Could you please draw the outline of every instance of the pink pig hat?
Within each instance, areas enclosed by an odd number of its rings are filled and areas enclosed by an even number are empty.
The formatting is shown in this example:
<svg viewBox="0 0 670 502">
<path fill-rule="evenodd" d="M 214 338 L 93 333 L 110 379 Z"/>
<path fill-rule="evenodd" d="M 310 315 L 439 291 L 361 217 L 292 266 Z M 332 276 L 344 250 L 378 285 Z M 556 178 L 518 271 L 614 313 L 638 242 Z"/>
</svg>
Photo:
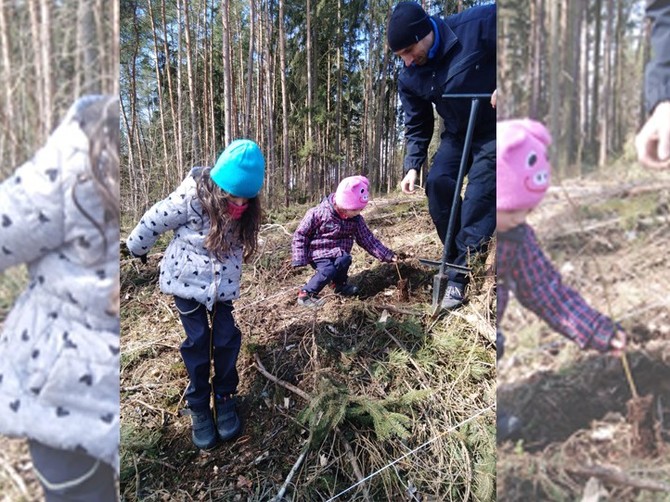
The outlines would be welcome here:
<svg viewBox="0 0 670 502">
<path fill-rule="evenodd" d="M 354 211 L 361 210 L 367 205 L 369 196 L 368 186 L 369 182 L 367 178 L 363 176 L 352 176 L 343 179 L 339 184 L 336 190 L 334 199 L 337 206 L 342 209 Z"/>
<path fill-rule="evenodd" d="M 497 122 L 497 165 L 496 169 L 497 203 L 497 211 L 511 211 L 531 209 L 538 205 L 544 196 L 550 184 L 551 167 L 548 158 L 547 148 L 551 143 L 551 135 L 544 125 L 531 119 L 517 119 Z"/>
</svg>

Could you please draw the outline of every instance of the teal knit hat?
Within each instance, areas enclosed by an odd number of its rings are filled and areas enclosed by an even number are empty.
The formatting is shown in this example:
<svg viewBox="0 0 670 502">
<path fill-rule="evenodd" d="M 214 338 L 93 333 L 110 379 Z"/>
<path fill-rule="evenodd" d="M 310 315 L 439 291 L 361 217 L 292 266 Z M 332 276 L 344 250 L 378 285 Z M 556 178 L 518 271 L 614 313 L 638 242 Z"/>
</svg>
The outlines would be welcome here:
<svg viewBox="0 0 670 502">
<path fill-rule="evenodd" d="M 263 184 L 265 169 L 265 160 L 259 147 L 255 142 L 245 139 L 238 139 L 229 144 L 221 154 L 210 172 L 210 177 L 221 189 L 236 197 L 253 198 L 257 196 Z"/>
</svg>

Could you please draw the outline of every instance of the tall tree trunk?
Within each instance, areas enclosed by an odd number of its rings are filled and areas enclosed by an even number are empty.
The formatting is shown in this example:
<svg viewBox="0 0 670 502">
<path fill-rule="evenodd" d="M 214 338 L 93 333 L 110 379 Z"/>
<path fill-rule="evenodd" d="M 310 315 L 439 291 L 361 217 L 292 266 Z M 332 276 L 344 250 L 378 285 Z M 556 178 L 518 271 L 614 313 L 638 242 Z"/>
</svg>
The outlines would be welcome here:
<svg viewBox="0 0 670 502">
<path fill-rule="evenodd" d="M 111 84 L 106 87 L 106 92 L 109 92 L 114 95 L 119 95 L 120 80 L 119 76 L 120 58 L 120 9 L 119 0 L 112 0 L 112 6 L 111 27 L 112 33 L 110 53 L 109 58 L 108 75 L 110 76 Z M 104 40 L 104 34 L 101 33 L 100 40 Z"/>
<path fill-rule="evenodd" d="M 34 51 L 36 86 L 38 117 L 36 131 L 37 141 L 41 143 L 46 139 L 45 132 L 47 128 L 44 121 L 45 115 L 45 99 L 44 80 L 43 76 L 44 68 L 42 62 L 43 52 L 39 49 L 41 45 L 40 17 L 38 0 L 28 0 L 32 40 Z"/>
<path fill-rule="evenodd" d="M 307 75 L 307 100 L 306 104 L 307 108 L 307 135 L 306 142 L 309 146 L 306 165 L 309 184 L 309 194 L 315 194 L 315 179 L 313 155 L 314 145 L 313 116 L 313 103 L 314 81 L 312 62 L 313 58 L 312 49 L 312 36 L 311 27 L 312 21 L 311 4 L 311 0 L 306 0 L 306 43 Z"/>
<path fill-rule="evenodd" d="M 4 88 L 5 107 L 3 121 L 6 124 L 14 124 L 15 120 L 13 86 L 9 80 L 13 72 L 13 67 L 10 55 L 12 54 L 11 38 L 9 37 L 8 18 L 7 5 L 4 1 L 0 6 L 0 42 L 2 45 L 2 62 L 5 78 L 0 83 Z M 10 138 L 9 147 L 9 161 L 12 166 L 16 165 L 17 161 L 16 148 L 16 142 L 11 140 L 11 136 L 8 134 Z M 11 126 L 3 129 L 11 130 Z"/>
<path fill-rule="evenodd" d="M 580 80 L 579 91 L 581 99 L 578 136 L 577 157 L 579 164 L 580 174 L 582 171 L 582 163 L 584 160 L 584 151 L 586 139 L 589 128 L 589 98 L 590 94 L 589 79 L 590 50 L 589 21 L 588 9 L 583 16 L 580 29 L 581 33 L 581 39 L 580 43 L 581 47 L 580 56 Z"/>
<path fill-rule="evenodd" d="M 244 134 L 247 138 L 251 136 L 251 101 L 253 76 L 254 54 L 254 43 L 255 33 L 256 11 L 255 6 L 257 0 L 249 0 L 250 11 L 249 14 L 250 18 L 249 29 L 249 47 L 247 63 L 246 84 L 246 96 L 245 117 Z"/>
<path fill-rule="evenodd" d="M 175 103 L 175 99 L 173 91 L 174 86 L 172 81 L 171 54 L 167 41 L 168 37 L 166 9 L 165 0 L 161 0 L 161 16 L 163 35 L 163 49 L 165 57 L 165 71 L 167 79 L 169 100 L 171 115 L 171 120 L 176 147 L 175 151 L 176 155 L 178 179 L 183 179 L 185 175 L 184 171 L 182 151 L 181 146 L 182 142 L 181 133 L 181 117 L 176 108 Z"/>
<path fill-rule="evenodd" d="M 164 177 L 165 181 L 170 179 L 168 150 L 167 149 L 168 140 L 166 132 L 164 112 L 163 84 L 160 71 L 159 64 L 160 59 L 156 31 L 156 27 L 154 19 L 154 14 L 152 6 L 152 0 L 147 0 L 148 13 L 152 31 L 155 65 L 155 70 L 158 95 L 158 104 L 161 130 L 163 153 L 163 163 L 165 170 Z"/>
<path fill-rule="evenodd" d="M 187 74 L 189 94 L 190 115 L 191 129 L 191 157 L 192 162 L 200 158 L 199 126 L 197 110 L 196 109 L 196 87 L 195 83 L 192 59 L 193 55 L 191 40 L 190 11 L 189 0 L 183 0 L 184 12 L 186 52 Z"/>
<path fill-rule="evenodd" d="M 185 161 L 184 156 L 184 131 L 182 103 L 183 90 L 182 75 L 182 64 L 177 64 L 176 72 L 177 76 L 176 88 L 177 92 L 177 104 L 176 108 L 178 116 L 178 136 L 179 140 L 177 146 L 183 162 Z M 177 11 L 177 55 L 178 61 L 181 61 L 182 55 L 182 31 L 181 0 L 177 0 L 176 13 Z M 189 162 L 192 160 L 190 157 Z"/>
<path fill-rule="evenodd" d="M 336 122 L 335 129 L 335 170 L 333 174 L 335 183 L 340 179 L 342 168 L 342 154 L 341 150 L 342 144 L 342 112 L 343 88 L 342 84 L 343 78 L 343 55 L 342 46 L 344 42 L 344 38 L 342 30 L 342 0 L 337 0 L 337 38 L 336 61 L 337 70 L 336 89 L 336 105 L 335 118 Z"/>
<path fill-rule="evenodd" d="M 289 143 L 288 108 L 288 101 L 286 75 L 287 70 L 286 65 L 286 41 L 284 15 L 284 0 L 278 0 L 278 6 L 279 12 L 278 16 L 279 36 L 279 46 L 280 66 L 279 70 L 282 101 L 282 139 L 283 169 L 284 177 L 283 181 L 284 185 L 284 204 L 287 208 L 290 203 L 290 188 L 291 184 L 290 171 Z"/>
<path fill-rule="evenodd" d="M 229 0 L 223 0 L 221 4 L 222 12 L 222 25 L 223 29 L 222 36 L 222 67 L 224 87 L 223 95 L 224 107 L 224 141 L 226 147 L 232 140 L 232 71 L 231 54 L 230 39 L 229 35 L 230 31 L 230 5 Z"/>
<path fill-rule="evenodd" d="M 595 0 L 594 39 L 593 64 L 594 71 L 593 76 L 592 99 L 590 112 L 591 120 L 591 125 L 589 133 L 589 140 L 587 143 L 589 146 L 589 150 L 592 154 L 591 161 L 597 161 L 598 157 L 598 125 L 601 121 L 600 102 L 600 72 L 602 24 L 601 20 L 602 16 L 602 0 Z"/>
<path fill-rule="evenodd" d="M 54 100 L 55 90 L 53 78 L 53 73 L 51 61 L 52 50 L 51 29 L 51 1 L 47 0 L 41 0 L 40 4 L 41 24 L 40 28 L 41 40 L 41 52 L 42 50 L 41 62 L 43 66 L 44 94 L 44 137 L 48 136 L 51 132 L 55 124 L 55 105 Z"/>
<path fill-rule="evenodd" d="M 94 14 L 92 9 L 91 0 L 79 0 L 77 22 L 77 44 L 83 53 L 81 58 L 77 57 L 76 60 L 83 63 L 81 75 L 83 73 L 83 82 L 78 78 L 80 73 L 76 72 L 75 89 L 81 83 L 83 91 L 78 91 L 76 95 L 96 93 L 101 93 L 100 81 L 96 79 L 96 72 L 98 57 L 95 44 L 96 32 L 96 27 Z"/>
<path fill-rule="evenodd" d="M 559 49 L 560 32 L 559 31 L 559 6 L 557 0 L 550 2 L 550 15 L 551 27 L 550 31 L 551 41 L 551 53 L 550 57 L 551 61 L 550 70 L 550 128 L 554 141 L 552 148 L 552 153 L 560 152 L 562 148 L 562 142 L 559 134 L 560 114 L 560 96 L 559 79 L 561 71 L 561 59 Z"/>
<path fill-rule="evenodd" d="M 275 61 L 271 53 L 273 45 L 272 41 L 274 38 L 274 28 L 272 24 L 268 6 L 266 3 L 262 17 L 265 22 L 259 22 L 259 40 L 261 41 L 259 47 L 264 47 L 264 57 L 262 61 L 264 68 L 265 80 L 263 87 L 265 98 L 262 107 L 264 114 L 267 131 L 266 146 L 267 169 L 266 170 L 266 190 L 268 205 L 271 209 L 275 204 L 274 198 L 274 192 L 276 184 L 274 181 L 278 176 L 276 159 L 275 136 L 275 96 L 274 98 L 275 81 L 273 70 L 275 67 Z M 263 33 L 266 39 L 263 44 Z M 259 79 L 259 87 L 263 79 Z M 264 24 L 267 28 L 263 29 Z"/>
<path fill-rule="evenodd" d="M 580 44 L 582 7 L 576 1 L 570 1 L 568 5 L 566 46 L 566 70 L 568 77 L 564 79 L 565 99 L 567 105 L 564 119 L 566 136 L 565 147 L 567 164 L 572 165 L 579 161 L 575 156 L 577 143 L 579 108 L 580 103 L 579 96 Z"/>
<path fill-rule="evenodd" d="M 605 22 L 605 34 L 603 54 L 604 58 L 604 79 L 603 94 L 604 98 L 603 102 L 601 119 L 600 142 L 598 161 L 598 166 L 602 167 L 606 165 L 608 160 L 608 152 L 611 121 L 611 96 L 612 56 L 613 36 L 612 38 L 613 25 L 612 16 L 608 15 Z M 613 0 L 607 0 L 607 13 L 614 13 L 614 7 Z"/>
<path fill-rule="evenodd" d="M 544 50 L 544 42 L 545 42 L 543 29 L 545 22 L 544 0 L 537 0 L 531 4 L 535 5 L 534 14 L 534 22 L 532 22 L 532 33 L 531 38 L 533 47 L 531 76 L 532 80 L 531 101 L 529 111 L 529 116 L 536 119 L 540 118 L 540 114 L 539 105 L 541 97 L 542 69 L 542 65 Z"/>
</svg>

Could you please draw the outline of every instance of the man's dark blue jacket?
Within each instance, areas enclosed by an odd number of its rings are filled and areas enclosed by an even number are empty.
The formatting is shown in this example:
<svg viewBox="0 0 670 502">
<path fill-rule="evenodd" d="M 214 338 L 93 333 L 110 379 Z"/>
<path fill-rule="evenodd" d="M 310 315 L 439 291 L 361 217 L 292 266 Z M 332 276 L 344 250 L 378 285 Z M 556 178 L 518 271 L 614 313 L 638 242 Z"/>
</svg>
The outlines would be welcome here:
<svg viewBox="0 0 670 502">
<path fill-rule="evenodd" d="M 405 111 L 407 150 L 404 166 L 405 172 L 413 168 L 419 171 L 427 156 L 428 146 L 432 137 L 434 120 L 432 104 L 435 103 L 437 111 L 444 121 L 445 134 L 464 138 L 469 120 L 471 101 L 467 99 L 452 100 L 440 98 L 443 93 L 492 93 L 496 88 L 496 5 L 492 4 L 468 9 L 461 13 L 443 19 L 431 16 L 438 28 L 440 44 L 434 57 L 422 66 L 404 67 L 399 74 L 398 83 L 399 95 Z M 475 131 L 475 137 L 495 135 L 496 112 L 486 100 L 480 105 Z"/>
<path fill-rule="evenodd" d="M 654 21 L 651 38 L 652 52 L 652 58 L 646 69 L 645 98 L 646 109 L 650 113 L 657 104 L 662 101 L 670 100 L 670 0 L 648 0 L 646 14 Z"/>
</svg>

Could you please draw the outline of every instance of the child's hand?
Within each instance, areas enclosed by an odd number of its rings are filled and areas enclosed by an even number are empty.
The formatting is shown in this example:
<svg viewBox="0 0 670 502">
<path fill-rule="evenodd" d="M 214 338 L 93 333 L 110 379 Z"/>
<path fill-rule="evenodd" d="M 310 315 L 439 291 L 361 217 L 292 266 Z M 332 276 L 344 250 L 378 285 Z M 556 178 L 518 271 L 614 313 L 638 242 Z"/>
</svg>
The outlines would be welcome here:
<svg viewBox="0 0 670 502">
<path fill-rule="evenodd" d="M 135 258 L 141 259 L 140 260 L 142 264 L 147 264 L 147 254 L 142 255 L 138 255 L 134 253 L 131 250 L 131 255 Z"/>
<path fill-rule="evenodd" d="M 394 253 L 389 261 L 391 263 L 396 263 L 398 260 L 398 256 Z"/>
<path fill-rule="evenodd" d="M 618 330 L 615 334 L 610 343 L 610 353 L 613 355 L 618 357 L 621 356 L 624 351 L 626 345 L 627 337 L 626 333 L 622 330 Z"/>
</svg>

